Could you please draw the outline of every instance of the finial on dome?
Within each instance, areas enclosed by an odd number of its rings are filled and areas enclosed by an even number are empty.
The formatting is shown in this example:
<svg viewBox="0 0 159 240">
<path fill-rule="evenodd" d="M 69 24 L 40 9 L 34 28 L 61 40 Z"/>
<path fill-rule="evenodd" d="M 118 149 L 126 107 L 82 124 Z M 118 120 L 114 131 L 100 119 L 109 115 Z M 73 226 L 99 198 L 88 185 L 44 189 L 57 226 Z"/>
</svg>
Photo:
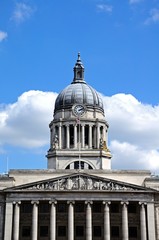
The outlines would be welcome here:
<svg viewBox="0 0 159 240">
<path fill-rule="evenodd" d="M 78 60 L 76 61 L 81 61 L 80 56 L 80 52 L 78 52 Z"/>
<path fill-rule="evenodd" d="M 80 52 L 78 52 L 78 56 L 74 69 L 74 76 L 73 83 L 80 82 L 85 82 L 84 79 L 84 67 L 80 57 Z"/>
</svg>

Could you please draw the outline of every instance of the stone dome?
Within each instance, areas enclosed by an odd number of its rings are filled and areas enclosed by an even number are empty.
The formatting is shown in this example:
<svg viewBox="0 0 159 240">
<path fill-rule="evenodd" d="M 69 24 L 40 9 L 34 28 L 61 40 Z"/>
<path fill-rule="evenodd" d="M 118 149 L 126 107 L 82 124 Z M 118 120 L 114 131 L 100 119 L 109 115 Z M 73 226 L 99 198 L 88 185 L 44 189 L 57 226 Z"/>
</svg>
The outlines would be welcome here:
<svg viewBox="0 0 159 240">
<path fill-rule="evenodd" d="M 83 104 L 87 106 L 87 108 L 97 108 L 103 112 L 104 112 L 102 99 L 99 93 L 93 88 L 87 84 L 84 80 L 84 68 L 80 58 L 80 54 L 78 54 L 78 58 L 74 68 L 74 77 L 73 82 L 69 85 L 63 90 L 61 92 L 58 96 L 55 102 L 55 108 L 54 113 L 59 110 L 72 108 L 71 107 L 75 104 Z"/>
</svg>

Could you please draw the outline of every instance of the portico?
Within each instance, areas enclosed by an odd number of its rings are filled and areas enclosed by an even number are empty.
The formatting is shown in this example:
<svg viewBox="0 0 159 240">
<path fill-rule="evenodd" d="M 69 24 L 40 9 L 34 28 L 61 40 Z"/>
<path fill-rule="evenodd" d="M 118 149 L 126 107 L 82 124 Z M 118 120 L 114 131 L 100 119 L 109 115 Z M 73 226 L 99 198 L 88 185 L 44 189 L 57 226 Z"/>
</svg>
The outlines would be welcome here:
<svg viewBox="0 0 159 240">
<path fill-rule="evenodd" d="M 97 177 L 93 177 L 89 175 L 75 174 L 75 175 L 39 182 L 18 187 L 12 190 L 12 196 L 6 204 L 5 240 L 21 240 L 25 239 L 38 240 L 43 239 L 58 240 L 62 239 L 75 240 L 77 239 L 90 240 L 101 238 L 105 240 L 116 239 L 123 240 L 127 240 L 132 238 L 138 240 L 145 240 L 149 239 L 147 233 L 150 229 L 154 228 L 154 222 L 147 221 L 151 215 L 152 199 L 152 192 L 147 189 L 136 186 L 109 180 L 102 180 Z M 155 240 L 155 235 L 151 230 L 151 239 Z M 12 219 L 8 217 L 10 214 L 14 215 Z M 9 223 L 10 228 L 7 227 Z"/>
</svg>

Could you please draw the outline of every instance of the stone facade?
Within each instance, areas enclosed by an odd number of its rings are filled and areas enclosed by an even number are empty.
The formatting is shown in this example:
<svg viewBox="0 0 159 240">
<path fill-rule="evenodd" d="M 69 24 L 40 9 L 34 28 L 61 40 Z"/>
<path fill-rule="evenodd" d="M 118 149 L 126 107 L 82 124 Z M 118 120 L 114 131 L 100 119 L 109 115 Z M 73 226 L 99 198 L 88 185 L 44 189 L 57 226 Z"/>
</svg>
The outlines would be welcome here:
<svg viewBox="0 0 159 240">
<path fill-rule="evenodd" d="M 12 170 L 6 175 L 0 176 L 0 240 L 100 240 L 159 240 L 159 178 L 152 176 L 150 171 L 116 170 L 111 169 L 111 154 L 108 145 L 108 132 L 109 126 L 105 118 L 102 100 L 100 95 L 84 81 L 84 68 L 80 58 L 80 54 L 78 54 L 78 58 L 74 68 L 74 77 L 73 82 L 58 95 L 55 106 L 53 119 L 49 125 L 50 131 L 50 147 L 47 153 L 48 169 L 42 170 Z"/>
</svg>

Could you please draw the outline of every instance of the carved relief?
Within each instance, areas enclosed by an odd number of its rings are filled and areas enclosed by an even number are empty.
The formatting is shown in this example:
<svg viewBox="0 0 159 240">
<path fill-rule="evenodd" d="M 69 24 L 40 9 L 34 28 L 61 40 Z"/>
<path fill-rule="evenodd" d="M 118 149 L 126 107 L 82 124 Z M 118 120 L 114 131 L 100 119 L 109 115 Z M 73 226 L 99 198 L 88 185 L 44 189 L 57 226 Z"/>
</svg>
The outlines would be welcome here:
<svg viewBox="0 0 159 240">
<path fill-rule="evenodd" d="M 117 183 L 116 183 L 112 181 L 106 181 L 98 179 L 90 178 L 92 177 L 83 176 L 79 174 L 79 175 L 66 178 L 62 178 L 54 181 L 53 180 L 41 183 L 36 184 L 33 186 L 26 188 L 29 190 L 57 190 L 82 190 L 100 190 L 102 191 L 107 190 L 111 191 L 116 190 L 128 190 L 132 191 L 137 190 L 137 189 Z"/>
</svg>

